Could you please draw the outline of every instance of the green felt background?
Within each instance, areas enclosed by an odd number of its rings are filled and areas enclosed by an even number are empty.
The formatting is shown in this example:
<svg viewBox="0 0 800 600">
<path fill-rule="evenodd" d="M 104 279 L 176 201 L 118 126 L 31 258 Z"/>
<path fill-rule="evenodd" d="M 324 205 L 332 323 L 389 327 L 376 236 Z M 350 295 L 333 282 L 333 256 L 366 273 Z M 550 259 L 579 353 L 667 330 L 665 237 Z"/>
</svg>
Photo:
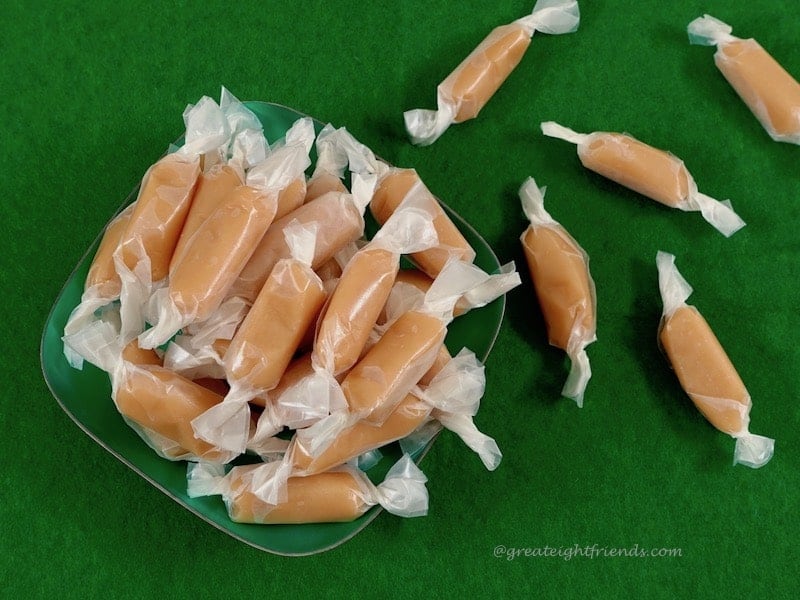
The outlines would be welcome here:
<svg viewBox="0 0 800 600">
<path fill-rule="evenodd" d="M 492 28 L 529 12 L 532 3 L 516 0 L 445 2 L 138 2 L 58 3 L 5 1 L 0 22 L 0 109 L 3 173 L 0 177 L 0 244 L 3 321 L 0 362 L 7 381 L 0 415 L 2 464 L 0 496 L 0 597 L 179 597 L 315 595 L 339 590 L 365 597 L 445 595 L 513 596 L 528 592 L 550 597 L 644 595 L 651 597 L 788 596 L 797 586 L 800 484 L 797 331 L 800 196 L 799 147 L 772 142 L 714 68 L 711 48 L 688 46 L 685 24 L 706 11 L 734 25 L 734 34 L 758 39 L 788 70 L 800 75 L 800 5 L 795 1 L 583 1 L 580 32 L 564 37 L 536 36 L 520 66 L 476 120 L 451 128 L 432 148 L 411 147 L 402 130 L 402 110 L 434 106 L 435 86 Z M 232 539 L 191 515 L 102 450 L 75 426 L 53 400 L 41 376 L 37 349 L 45 317 L 62 284 L 107 220 L 151 164 L 181 132 L 181 111 L 204 94 L 216 95 L 222 83 L 241 98 L 279 102 L 348 129 L 391 163 L 416 168 L 431 189 L 475 226 L 501 257 L 525 269 L 517 239 L 525 225 L 515 191 L 528 174 L 549 187 L 547 207 L 588 251 L 598 292 L 598 342 L 589 349 L 594 373 L 582 411 L 558 395 L 567 370 L 562 353 L 549 347 L 529 281 L 509 295 L 505 326 L 487 363 L 488 390 L 476 423 L 497 440 L 506 457 L 493 474 L 449 432 L 442 435 L 422 465 L 430 480 L 430 515 L 405 521 L 384 514 L 347 544 L 319 556 L 291 559 L 261 553 Z M 760 471 L 730 465 L 734 441 L 710 427 L 687 400 L 654 343 L 661 308 L 653 257 L 659 248 L 678 254 L 678 266 L 696 290 L 692 299 L 713 327 L 753 395 L 752 430 L 777 439 L 774 459 Z M 731 201 L 749 226 L 727 240 L 696 215 L 668 210 L 581 169 L 572 146 L 540 135 L 541 120 L 555 120 L 581 131 L 621 129 L 683 158 L 704 193 Z M 524 548 L 577 546 L 681 548 L 680 558 L 494 557 L 495 547 Z"/>
</svg>

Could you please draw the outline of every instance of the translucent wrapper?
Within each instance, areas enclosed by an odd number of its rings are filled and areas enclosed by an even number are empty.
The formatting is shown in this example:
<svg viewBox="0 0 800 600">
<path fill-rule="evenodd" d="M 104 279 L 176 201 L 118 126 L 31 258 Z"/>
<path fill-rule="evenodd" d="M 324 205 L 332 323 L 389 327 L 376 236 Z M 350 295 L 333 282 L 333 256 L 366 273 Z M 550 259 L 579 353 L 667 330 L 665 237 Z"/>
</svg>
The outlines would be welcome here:
<svg viewBox="0 0 800 600">
<path fill-rule="evenodd" d="M 437 111 L 417 109 L 404 112 L 405 125 L 412 142 L 417 145 L 427 146 L 437 140 L 452 123 L 459 123 L 476 117 L 485 105 L 520 62 L 529 45 L 535 31 L 556 35 L 577 31 L 579 23 L 579 8 L 576 0 L 538 0 L 531 14 L 512 23 L 495 28 L 473 51 L 437 88 Z"/>
<path fill-rule="evenodd" d="M 681 160 L 670 153 L 652 147 L 626 134 L 599 132 L 580 134 L 553 122 L 543 122 L 540 127 L 545 135 L 565 140 L 577 145 L 579 158 L 585 167 L 664 205 L 684 211 L 699 211 L 705 220 L 728 238 L 746 224 L 733 210 L 728 199 L 721 202 L 699 192 L 696 183 Z"/>
<path fill-rule="evenodd" d="M 88 272 L 80 302 L 73 310 L 64 328 L 64 336 L 71 336 L 96 319 L 96 311 L 119 299 L 122 285 L 114 264 L 113 254 L 117 248 L 133 212 L 134 205 L 130 205 L 113 219 L 106 228 L 97 251 Z M 64 344 L 64 355 L 72 367 L 78 369 L 82 368 L 83 360 L 80 355 L 71 350 L 70 345 Z"/>
<path fill-rule="evenodd" d="M 428 508 L 427 479 L 407 454 L 391 468 L 383 482 L 376 486 L 358 469 L 351 467 L 342 467 L 334 471 L 303 478 L 293 478 L 289 480 L 286 497 L 275 503 L 264 502 L 258 495 L 259 481 L 275 467 L 272 463 L 234 467 L 226 476 L 222 470 L 212 465 L 190 465 L 188 471 L 188 492 L 190 497 L 222 495 L 230 517 L 233 521 L 246 523 L 273 524 L 353 521 L 373 506 L 379 504 L 390 513 L 404 517 L 425 516 Z"/>
<path fill-rule="evenodd" d="M 276 265 L 227 349 L 223 362 L 231 390 L 222 403 L 192 421 L 192 426 L 198 437 L 233 452 L 244 453 L 249 435 L 249 412 L 248 401 L 277 386 L 303 336 L 325 300 L 323 285 L 310 266 L 314 255 L 316 228 L 296 223 L 284 229 L 293 258 L 282 260 Z"/>
<path fill-rule="evenodd" d="M 399 207 L 411 202 L 434 215 L 434 224 L 439 242 L 436 247 L 412 253 L 411 257 L 418 267 L 430 277 L 435 278 L 449 260 L 454 259 L 470 262 L 475 259 L 475 252 L 456 226 L 444 211 L 436 198 L 424 184 L 414 169 L 398 169 L 392 168 L 378 177 L 375 192 L 370 203 L 370 210 L 378 223 L 385 223 Z"/>
<path fill-rule="evenodd" d="M 400 266 L 401 255 L 424 250 L 437 245 L 438 239 L 433 223 L 434 215 L 412 200 L 395 212 L 374 236 L 370 243 L 358 250 L 347 264 L 324 310 L 317 327 L 313 355 L 315 362 L 334 376 L 338 376 L 352 367 L 359 359 L 369 336 L 388 297 Z"/>
<path fill-rule="evenodd" d="M 222 401 L 221 396 L 161 366 L 159 356 L 152 351 L 142 350 L 135 346 L 135 341 L 122 348 L 117 327 L 109 321 L 99 319 L 71 336 L 70 345 L 86 360 L 109 373 L 112 385 L 112 399 L 126 422 L 157 454 L 169 460 L 184 460 L 223 463 L 233 459 L 234 455 L 194 436 L 190 423 L 193 418 Z"/>
<path fill-rule="evenodd" d="M 195 346 L 191 337 L 181 335 L 174 338 L 169 344 L 164 355 L 164 367 L 191 380 L 204 378 L 215 379 L 224 379 L 226 374 L 223 363 L 223 357 L 228 345 L 224 340 L 203 346 Z"/>
<path fill-rule="evenodd" d="M 203 154 L 218 152 L 220 147 L 228 143 L 230 132 L 225 115 L 215 101 L 204 96 L 197 105 L 188 107 L 184 114 L 186 126 L 185 144 L 181 148 L 157 161 L 144 176 L 132 215 L 114 253 L 115 267 L 121 281 L 120 297 L 122 324 L 122 339 L 127 342 L 140 334 L 144 328 L 143 307 L 153 291 L 159 287 L 167 275 L 172 257 L 189 210 L 200 170 L 200 159 Z"/>
<path fill-rule="evenodd" d="M 528 178 L 521 187 L 519 192 L 524 212 L 531 223 L 520 238 L 539 302 L 545 319 L 550 343 L 566 351 L 571 361 L 571 370 L 562 391 L 563 395 L 572 399 L 582 408 L 585 389 L 592 374 L 585 348 L 596 340 L 596 295 L 594 283 L 589 270 L 589 257 L 577 242 L 544 208 L 544 196 L 546 188 L 538 188 L 533 178 Z"/>
<path fill-rule="evenodd" d="M 275 221 L 269 228 L 250 259 L 231 288 L 228 296 L 238 296 L 248 301 L 253 302 L 276 264 L 281 260 L 290 257 L 290 252 L 284 233 L 285 228 L 294 221 L 308 226 L 315 225 L 317 229 L 317 238 L 311 268 L 318 268 L 333 257 L 337 252 L 363 235 L 364 227 L 363 214 L 367 200 L 354 195 L 337 192 L 330 192 L 299 207 L 284 217 Z"/>
<path fill-rule="evenodd" d="M 659 341 L 683 388 L 706 419 L 719 430 L 735 438 L 734 464 L 740 463 L 753 468 L 761 467 L 772 458 L 775 440 L 749 433 L 751 398 L 733 365 L 708 324 L 695 307 L 685 304 L 693 290 L 675 267 L 675 256 L 659 251 L 657 258 L 660 290 L 664 308 L 659 329 Z"/>
<path fill-rule="evenodd" d="M 693 44 L 717 46 L 714 57 L 716 66 L 756 117 L 773 140 L 800 145 L 800 85 L 755 39 L 740 39 L 731 35 L 732 27 L 708 15 L 704 15 L 688 24 L 689 41 Z"/>
<path fill-rule="evenodd" d="M 342 129 L 336 129 L 328 123 L 317 136 L 315 143 L 317 154 L 317 159 L 314 171 L 307 184 L 305 203 L 313 200 L 329 192 L 349 192 L 342 181 L 348 162 L 347 153 L 338 140 L 341 136 Z"/>
</svg>

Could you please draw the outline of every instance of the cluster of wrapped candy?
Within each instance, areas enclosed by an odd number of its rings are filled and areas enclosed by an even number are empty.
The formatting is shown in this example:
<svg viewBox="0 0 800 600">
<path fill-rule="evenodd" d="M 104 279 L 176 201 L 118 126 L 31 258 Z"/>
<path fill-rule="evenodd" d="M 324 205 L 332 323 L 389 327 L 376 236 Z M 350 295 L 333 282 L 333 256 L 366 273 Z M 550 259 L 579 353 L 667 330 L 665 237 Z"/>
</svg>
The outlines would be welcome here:
<svg viewBox="0 0 800 600">
<path fill-rule="evenodd" d="M 588 268 L 588 256 L 570 234 L 543 209 L 544 193 L 530 177 L 519 190 L 524 212 L 531 222 L 520 239 L 547 327 L 550 344 L 565 350 L 573 364 L 562 393 L 581 406 L 591 370 L 585 348 L 596 339 L 596 291 Z M 450 125 L 474 118 L 523 58 L 535 30 L 558 35 L 575 31 L 580 21 L 577 0 L 538 0 L 530 15 L 494 29 L 437 88 L 437 110 L 411 110 L 404 114 L 407 131 L 413 144 L 428 145 L 436 141 Z M 774 440 L 750 434 L 748 430 L 750 398 L 722 348 L 697 311 L 685 306 L 674 314 L 686 298 L 668 300 L 669 293 L 662 287 L 665 305 L 660 340 L 685 390 L 712 424 L 737 439 L 734 462 L 758 468 L 772 457 Z M 701 193 L 681 159 L 624 134 L 604 132 L 581 134 L 551 121 L 540 124 L 543 134 L 575 143 L 583 166 L 662 204 L 685 211 L 697 211 L 727 238 L 745 225 L 727 200 L 721 202 Z M 716 65 L 774 140 L 800 144 L 800 85 L 754 39 L 742 40 L 731 35 L 732 27 L 706 14 L 688 24 L 690 43 L 717 46 Z M 658 264 L 662 277 L 667 269 L 666 255 L 659 254 Z M 672 282 L 680 277 L 676 270 Z"/>
<path fill-rule="evenodd" d="M 749 433 L 750 396 L 717 338 L 698 311 L 684 302 L 693 291 L 674 266 L 674 256 L 659 251 L 657 258 L 660 288 L 664 307 L 658 339 L 684 390 L 712 425 L 735 438 L 734 463 L 756 468 L 768 463 L 773 453 L 775 440 Z M 595 290 L 588 266 L 588 257 L 578 243 L 543 208 L 544 193 L 530 177 L 520 189 L 523 210 L 531 222 L 521 239 L 531 276 L 546 322 L 550 343 L 567 351 L 573 365 L 562 393 L 582 406 L 584 390 L 592 373 L 584 347 L 595 340 L 596 305 Z M 727 200 L 720 202 L 699 192 L 696 184 L 681 160 L 669 153 L 650 146 L 626 134 L 599 132 L 583 135 L 550 121 L 541 124 L 542 133 L 577 144 L 579 159 L 585 167 L 662 204 L 685 211 L 699 211 L 705 219 L 728 238 L 745 225 Z M 691 43 L 717 46 L 716 64 L 774 140 L 800 144 L 800 86 L 756 41 L 733 38 L 730 26 L 707 15 L 693 21 L 688 28 Z"/>
<path fill-rule="evenodd" d="M 456 432 L 493 470 L 502 456 L 494 440 L 479 432 L 473 423 L 485 386 L 483 367 L 467 348 L 452 357 L 443 343 L 453 316 L 490 302 L 519 283 L 513 264 L 490 276 L 474 265 L 475 252 L 413 170 L 390 168 L 344 130 L 326 126 L 317 136 L 311 118 L 299 119 L 273 148 L 267 144 L 257 118 L 224 89 L 219 105 L 208 97 L 187 108 L 185 144 L 155 163 L 144 176 L 138 198 L 108 225 L 89 271 L 82 300 L 65 326 L 64 353 L 76 369 L 86 360 L 109 373 L 113 400 L 124 419 L 161 457 L 189 461 L 188 488 L 190 495 L 222 494 L 232 519 L 242 522 L 281 523 L 352 520 L 377 503 L 404 517 L 427 512 L 425 477 L 408 456 L 429 442 L 442 426 Z M 377 487 L 356 467 L 375 460 L 380 448 L 399 439 L 405 455 Z M 368 205 L 380 227 L 370 240 L 364 239 L 364 212 Z M 246 451 L 264 462 L 229 469 L 225 466 Z M 314 143 L 318 158 L 310 179 L 305 179 Z M 401 256 L 408 254 L 420 269 L 401 269 Z"/>
</svg>

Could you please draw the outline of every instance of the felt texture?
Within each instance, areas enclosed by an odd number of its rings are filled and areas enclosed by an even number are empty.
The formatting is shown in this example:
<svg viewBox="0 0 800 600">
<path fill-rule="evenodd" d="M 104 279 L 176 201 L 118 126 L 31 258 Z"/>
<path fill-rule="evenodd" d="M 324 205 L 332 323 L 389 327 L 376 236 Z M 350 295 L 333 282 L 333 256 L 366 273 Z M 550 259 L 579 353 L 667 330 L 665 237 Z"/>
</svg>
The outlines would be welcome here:
<svg viewBox="0 0 800 600">
<path fill-rule="evenodd" d="M 690 46 L 684 29 L 705 11 L 733 25 L 735 36 L 756 38 L 795 77 L 800 76 L 800 7 L 795 1 L 735 2 L 680 0 L 664 3 L 582 1 L 580 30 L 564 37 L 537 34 L 518 68 L 475 120 L 453 126 L 431 148 L 412 147 L 403 131 L 402 112 L 412 108 L 435 108 L 435 87 L 492 28 L 530 12 L 532 2 L 300 2 L 8 2 L 0 22 L 0 117 L 4 174 L 0 181 L 0 277 L 5 328 L 0 339 L 0 360 L 8 381 L 0 415 L 4 464 L 0 494 L 0 589 L 9 597 L 266 597 L 285 592 L 311 598 L 338 590 L 359 597 L 473 595 L 706 597 L 784 595 L 796 589 L 800 438 L 797 263 L 800 214 L 800 147 L 773 142 L 714 67 L 713 48 Z M 421 464 L 429 479 L 430 515 L 405 521 L 384 513 L 354 539 L 323 555 L 290 559 L 255 551 L 202 522 L 118 462 L 82 433 L 59 408 L 42 379 L 38 356 L 41 329 L 60 288 L 91 242 L 151 164 L 182 131 L 181 110 L 204 95 L 217 96 L 222 83 L 241 99 L 278 102 L 349 130 L 388 162 L 417 169 L 429 188 L 478 229 L 503 262 L 514 259 L 525 283 L 509 294 L 505 322 L 487 365 L 487 391 L 476 422 L 503 449 L 504 461 L 493 474 L 452 434 L 445 432 Z M 711 427 L 689 402 L 655 343 L 661 308 L 654 262 L 658 249 L 676 253 L 678 267 L 696 290 L 691 299 L 714 329 L 753 397 L 751 431 L 777 439 L 774 459 L 760 471 L 731 465 L 734 441 Z M 587 250 L 598 293 L 598 341 L 588 349 L 593 371 L 582 410 L 559 395 L 569 367 L 562 352 L 549 346 L 518 239 L 526 224 L 516 193 L 529 174 L 548 189 L 545 207 Z M 583 169 L 572 145 L 540 135 L 539 122 L 551 119 L 580 131 L 623 131 L 682 158 L 705 194 L 731 201 L 748 226 L 727 240 L 697 214 L 670 210 Z M 593 546 L 600 548 L 680 548 L 680 557 L 515 557 L 498 549 Z"/>
</svg>

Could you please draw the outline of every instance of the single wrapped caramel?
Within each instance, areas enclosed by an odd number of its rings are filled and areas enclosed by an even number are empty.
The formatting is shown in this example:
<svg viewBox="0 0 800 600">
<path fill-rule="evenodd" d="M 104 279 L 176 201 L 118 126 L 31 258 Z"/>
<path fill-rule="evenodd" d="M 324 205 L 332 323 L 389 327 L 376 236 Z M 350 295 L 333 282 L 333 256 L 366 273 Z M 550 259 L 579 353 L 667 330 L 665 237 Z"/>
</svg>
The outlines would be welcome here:
<svg viewBox="0 0 800 600">
<path fill-rule="evenodd" d="M 735 438 L 734 464 L 740 463 L 753 468 L 761 467 L 772 458 L 775 440 L 749 433 L 751 398 L 729 358 L 706 321 L 695 307 L 685 304 L 693 290 L 675 267 L 673 255 L 659 251 L 657 258 L 660 291 L 664 307 L 659 330 L 659 341 L 683 388 L 706 419 L 719 430 Z"/>
<path fill-rule="evenodd" d="M 681 160 L 670 153 L 652 147 L 626 134 L 599 132 L 580 134 L 553 122 L 543 122 L 541 126 L 543 134 L 576 144 L 579 157 L 585 167 L 664 205 L 684 211 L 700 211 L 704 219 L 728 238 L 746 224 L 733 210 L 728 200 L 720 202 L 698 191 L 696 183 Z"/>
<path fill-rule="evenodd" d="M 424 484 L 428 480 L 407 454 L 389 470 L 383 483 L 377 486 L 371 483 L 364 473 L 352 467 L 342 467 L 336 470 L 307 477 L 290 479 L 286 488 L 286 495 L 279 502 L 269 503 L 260 498 L 258 491 L 259 481 L 275 467 L 272 463 L 236 466 L 225 476 L 223 470 L 213 465 L 190 465 L 187 473 L 189 497 L 222 495 L 230 517 L 234 522 L 266 524 L 348 522 L 358 518 L 372 506 L 379 504 L 390 513 L 404 517 L 425 516 L 428 506 L 428 495 Z"/>
<path fill-rule="evenodd" d="M 191 426 L 191 420 L 221 402 L 221 396 L 161 366 L 159 356 L 152 350 L 141 349 L 134 340 L 121 348 L 118 325 L 103 319 L 94 322 L 70 336 L 70 344 L 84 359 L 109 373 L 112 386 L 112 398 L 118 410 L 128 424 L 157 454 L 169 460 L 183 460 L 225 463 L 233 459 L 235 455 L 196 437 Z"/>
<path fill-rule="evenodd" d="M 530 15 L 494 29 L 479 45 L 437 88 L 437 111 L 415 109 L 404 113 L 405 125 L 412 142 L 417 145 L 427 146 L 437 140 L 452 123 L 459 123 L 476 117 L 485 105 L 520 62 L 529 45 L 535 31 L 556 35 L 577 31 L 579 23 L 579 8 L 576 0 L 538 0 Z"/>
<path fill-rule="evenodd" d="M 800 145 L 800 85 L 755 39 L 740 39 L 731 35 L 732 27 L 708 15 L 704 15 L 691 22 L 688 27 L 690 43 L 717 47 L 714 57 L 716 66 L 756 117 L 773 140 Z"/>
<path fill-rule="evenodd" d="M 367 245 L 357 251 L 347 264 L 325 308 L 317 327 L 313 353 L 314 361 L 334 376 L 338 376 L 351 368 L 358 360 L 390 292 L 400 265 L 401 255 L 425 250 L 438 244 L 438 240 L 433 221 L 434 215 L 427 211 L 425 205 L 417 205 L 412 200 L 396 211 L 386 222 Z"/>
<path fill-rule="evenodd" d="M 226 375 L 232 389 L 222 403 L 193 420 L 192 425 L 197 436 L 222 448 L 239 453 L 244 452 L 248 438 L 249 411 L 247 402 L 277 386 L 303 336 L 325 300 L 323 285 L 310 266 L 314 255 L 316 229 L 296 223 L 285 230 L 287 241 L 292 251 L 292 258 L 280 261 L 272 271 L 250 310 L 231 341 L 223 359 Z"/>
<path fill-rule="evenodd" d="M 596 301 L 595 286 L 589 271 L 589 257 L 574 239 L 544 208 L 544 198 L 545 188 L 539 189 L 534 180 L 529 177 L 522 185 L 519 192 L 524 212 L 531 223 L 520 238 L 539 302 L 546 324 L 550 343 L 566 351 L 572 363 L 569 375 L 562 391 L 563 395 L 576 401 L 578 406 L 582 408 L 584 392 L 592 373 L 585 348 L 596 340 Z"/>
</svg>

